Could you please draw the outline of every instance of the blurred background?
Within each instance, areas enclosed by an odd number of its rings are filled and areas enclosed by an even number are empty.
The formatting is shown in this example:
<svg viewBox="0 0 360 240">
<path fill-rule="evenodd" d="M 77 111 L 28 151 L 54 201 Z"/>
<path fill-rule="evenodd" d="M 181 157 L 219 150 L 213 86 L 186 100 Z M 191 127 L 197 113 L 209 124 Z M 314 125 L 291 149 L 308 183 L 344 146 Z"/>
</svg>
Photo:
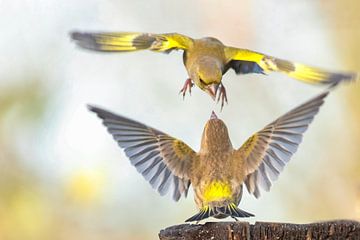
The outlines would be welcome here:
<svg viewBox="0 0 360 240">
<path fill-rule="evenodd" d="M 95 31 L 138 31 L 159 33 L 176 31 L 196 38 L 211 36 L 219 38 L 226 44 L 255 50 L 279 57 L 333 70 L 360 70 L 360 31 L 359 0 L 317 0 L 289 1 L 261 0 L 227 1 L 205 0 L 162 1 L 88 0 L 40 1 L 1 0 L 0 5 L 0 234 L 0 240 L 21 239 L 156 239 L 160 229 L 180 223 L 197 211 L 192 196 L 174 203 L 169 196 L 161 197 L 130 164 L 97 118 L 86 109 L 86 104 L 95 104 L 146 123 L 183 140 L 197 151 L 203 127 L 213 108 L 227 124 L 234 146 L 238 146 L 253 133 L 293 107 L 321 92 L 323 88 L 310 86 L 290 79 L 280 74 L 237 76 L 231 71 L 223 77 L 228 92 L 229 104 L 222 110 L 205 94 L 195 87 L 191 97 L 187 96 L 184 101 L 178 93 L 187 76 L 180 52 L 174 52 L 168 55 L 143 52 L 124 54 L 100 54 L 79 49 L 70 41 L 68 33 L 72 30 Z M 248 221 L 280 221 L 298 223 L 335 219 L 360 219 L 360 82 L 340 86 L 331 94 L 307 133 L 302 144 L 269 193 L 263 192 L 261 198 L 256 199 L 245 192 L 240 207 L 257 215 Z"/>
</svg>

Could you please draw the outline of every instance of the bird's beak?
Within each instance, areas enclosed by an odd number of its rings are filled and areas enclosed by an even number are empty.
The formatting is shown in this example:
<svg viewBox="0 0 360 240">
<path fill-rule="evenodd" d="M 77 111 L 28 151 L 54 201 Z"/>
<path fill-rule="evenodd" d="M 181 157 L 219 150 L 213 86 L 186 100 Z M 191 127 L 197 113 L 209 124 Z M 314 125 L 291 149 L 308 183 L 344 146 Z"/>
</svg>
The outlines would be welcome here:
<svg viewBox="0 0 360 240">
<path fill-rule="evenodd" d="M 214 111 L 212 111 L 212 113 L 210 117 L 210 119 L 218 119 L 218 118 Z"/>
<path fill-rule="evenodd" d="M 216 98 L 217 91 L 219 87 L 219 84 L 214 84 L 216 83 L 209 85 L 206 87 L 206 92 L 211 96 L 214 101 Z"/>
</svg>

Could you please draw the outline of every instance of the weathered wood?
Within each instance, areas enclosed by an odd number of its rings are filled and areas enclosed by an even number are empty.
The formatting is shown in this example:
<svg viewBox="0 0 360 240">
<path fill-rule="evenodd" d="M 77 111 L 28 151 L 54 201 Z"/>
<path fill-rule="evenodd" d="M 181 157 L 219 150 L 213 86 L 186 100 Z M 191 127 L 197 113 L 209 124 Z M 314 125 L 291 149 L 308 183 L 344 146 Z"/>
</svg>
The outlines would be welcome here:
<svg viewBox="0 0 360 240">
<path fill-rule="evenodd" d="M 209 222 L 202 225 L 192 224 L 185 224 L 172 226 L 160 231 L 159 236 L 160 240 L 243 240 L 283 240 L 287 239 L 296 240 L 300 239 L 311 240 L 315 239 L 330 240 L 346 239 L 351 240 L 360 240 L 360 222 L 349 220 L 335 220 L 337 221 L 320 222 L 316 223 L 304 224 L 276 223 L 266 222 L 257 222 L 254 224 L 250 224 L 247 222 Z"/>
</svg>

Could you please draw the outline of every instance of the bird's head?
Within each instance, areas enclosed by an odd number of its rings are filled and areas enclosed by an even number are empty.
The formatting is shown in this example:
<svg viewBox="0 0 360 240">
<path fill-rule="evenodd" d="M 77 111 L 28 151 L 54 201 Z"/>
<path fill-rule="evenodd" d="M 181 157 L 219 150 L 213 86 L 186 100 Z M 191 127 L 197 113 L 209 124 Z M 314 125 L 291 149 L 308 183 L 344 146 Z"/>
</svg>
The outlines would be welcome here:
<svg viewBox="0 0 360 240">
<path fill-rule="evenodd" d="M 199 60 L 195 66 L 194 70 L 192 74 L 191 78 L 198 87 L 202 90 L 206 92 L 215 100 L 216 95 L 220 82 L 221 84 L 222 74 L 222 69 L 221 65 L 216 59 L 210 58 L 204 58 Z"/>
<path fill-rule="evenodd" d="M 201 146 L 201 150 L 204 151 L 219 151 L 224 150 L 226 151 L 232 149 L 232 145 L 229 136 L 227 128 L 224 122 L 215 115 L 214 110 L 211 115 L 204 128 L 202 137 Z"/>
</svg>

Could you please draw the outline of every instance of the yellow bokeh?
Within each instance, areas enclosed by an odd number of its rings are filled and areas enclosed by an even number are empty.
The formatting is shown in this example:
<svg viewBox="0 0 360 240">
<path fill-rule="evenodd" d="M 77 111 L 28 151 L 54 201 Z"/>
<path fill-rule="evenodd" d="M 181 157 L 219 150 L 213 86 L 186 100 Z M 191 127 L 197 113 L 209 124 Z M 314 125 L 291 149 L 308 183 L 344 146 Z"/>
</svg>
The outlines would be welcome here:
<svg viewBox="0 0 360 240">
<path fill-rule="evenodd" d="M 103 196 L 104 174 L 99 170 L 79 170 L 72 174 L 72 175 L 68 181 L 65 185 L 66 196 L 72 203 L 84 206 L 91 206 L 100 202 Z"/>
<path fill-rule="evenodd" d="M 5 206 L 2 206 L 0 217 L 0 239 L 38 239 L 43 237 L 50 231 L 51 221 L 51 214 L 48 213 L 47 204 L 43 202 L 44 198 L 39 193 L 24 189 L 20 189 L 8 197 L 9 197 L 8 202 Z"/>
</svg>

